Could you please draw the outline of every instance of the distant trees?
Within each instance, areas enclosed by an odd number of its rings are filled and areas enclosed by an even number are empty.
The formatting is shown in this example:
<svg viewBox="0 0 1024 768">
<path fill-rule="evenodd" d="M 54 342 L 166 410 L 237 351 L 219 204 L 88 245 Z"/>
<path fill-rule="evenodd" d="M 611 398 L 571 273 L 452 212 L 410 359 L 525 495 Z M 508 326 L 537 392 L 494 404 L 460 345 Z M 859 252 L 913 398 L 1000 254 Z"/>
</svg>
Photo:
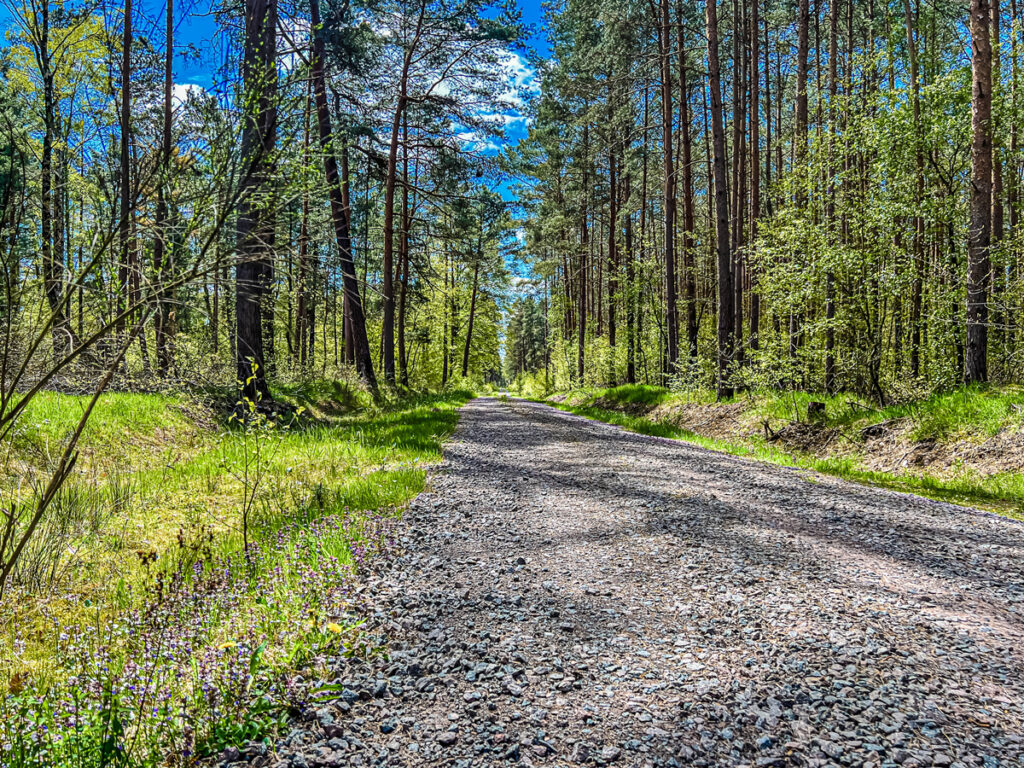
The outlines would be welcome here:
<svg viewBox="0 0 1024 768">
<path fill-rule="evenodd" d="M 507 338 L 505 349 L 505 375 L 508 380 L 514 381 L 525 374 L 536 374 L 545 369 L 547 362 L 548 339 L 543 305 L 543 301 L 531 295 L 526 295 L 515 300 L 509 314 L 506 332 Z"/>
<path fill-rule="evenodd" d="M 378 369 L 396 386 L 428 387 L 501 378 L 502 300 L 509 278 L 504 256 L 511 247 L 509 212 L 493 190 L 500 180 L 497 153 L 504 123 L 515 117 L 509 61 L 522 30 L 512 5 L 432 0 L 331 4 L 322 18 L 319 0 L 287 8 L 273 0 L 245 0 L 243 18 L 219 17 L 224 62 L 207 88 L 175 82 L 175 21 L 182 8 L 166 0 L 154 36 L 138 35 L 139 7 L 125 2 L 122 14 L 100 14 L 95 4 L 73 0 L 0 0 L 11 23 L 0 56 L 0 443 L 15 439 L 35 397 L 47 387 L 93 394 L 89 404 L 48 462 L 49 476 L 10 489 L 0 500 L 0 591 L 8 584 L 62 486 L 76 469 L 78 443 L 96 400 L 109 387 L 238 386 L 253 405 L 271 399 L 273 381 L 357 377 L 376 390 Z"/>
</svg>

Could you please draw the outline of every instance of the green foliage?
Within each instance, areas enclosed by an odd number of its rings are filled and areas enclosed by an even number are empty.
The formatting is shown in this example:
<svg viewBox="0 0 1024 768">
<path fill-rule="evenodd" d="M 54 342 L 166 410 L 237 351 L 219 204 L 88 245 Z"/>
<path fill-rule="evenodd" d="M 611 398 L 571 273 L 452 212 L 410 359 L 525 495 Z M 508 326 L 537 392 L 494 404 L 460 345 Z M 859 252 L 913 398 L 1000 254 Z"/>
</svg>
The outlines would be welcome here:
<svg viewBox="0 0 1024 768">
<path fill-rule="evenodd" d="M 794 122 L 797 31 L 791 6 L 762 3 L 763 37 L 759 42 L 758 236 L 741 201 L 749 201 L 754 140 L 749 115 L 726 106 L 724 159 L 729 168 L 730 256 L 741 286 L 737 346 L 727 383 L 736 387 L 844 391 L 882 407 L 957 387 L 964 378 L 971 120 L 971 68 L 960 9 L 921 5 L 910 20 L 920 78 L 919 90 L 910 83 L 911 56 L 902 6 L 849 5 L 832 35 L 828 4 L 813 5 L 816 53 L 809 62 L 808 95 L 811 125 L 805 137 Z M 718 273 L 706 80 L 701 61 L 706 44 L 702 8 L 689 2 L 668 7 L 673 40 L 664 43 L 659 5 L 592 0 L 553 7 L 547 17 L 551 51 L 529 134 L 512 158 L 528 181 L 518 189 L 526 212 L 525 243 L 536 277 L 543 280 L 551 387 L 588 387 L 632 381 L 698 390 L 715 386 L 717 377 Z M 1009 140 L 1024 118 L 1014 84 L 1020 52 L 1019 33 L 1004 7 L 994 99 L 993 159 L 1005 178 L 993 201 L 993 239 L 988 352 L 990 380 L 1002 384 L 1019 382 L 1024 352 L 1019 326 L 1024 307 L 1021 234 L 1014 201 L 1022 185 L 1020 147 Z M 718 22 L 726 98 L 740 86 L 730 80 L 749 63 L 733 61 L 737 18 L 725 8 Z M 667 237 L 674 240 L 677 307 L 669 309 Z M 668 313 L 681 324 L 678 360 L 669 360 Z M 676 211 L 674 224 L 666 222 L 670 198 Z M 827 60 L 833 41 L 839 60 Z M 660 68 L 665 54 L 671 82 Z"/>
<path fill-rule="evenodd" d="M 514 380 L 525 374 L 535 374 L 543 369 L 547 362 L 547 322 L 540 302 L 534 296 L 524 296 L 516 299 L 512 304 L 506 326 L 506 337 L 504 349 L 505 375 L 508 380 Z"/>
<path fill-rule="evenodd" d="M 640 403 L 646 405 L 656 405 L 665 401 L 670 396 L 667 388 L 642 385 L 623 385 L 601 392 L 601 398 L 607 401 L 624 404 Z"/>
</svg>

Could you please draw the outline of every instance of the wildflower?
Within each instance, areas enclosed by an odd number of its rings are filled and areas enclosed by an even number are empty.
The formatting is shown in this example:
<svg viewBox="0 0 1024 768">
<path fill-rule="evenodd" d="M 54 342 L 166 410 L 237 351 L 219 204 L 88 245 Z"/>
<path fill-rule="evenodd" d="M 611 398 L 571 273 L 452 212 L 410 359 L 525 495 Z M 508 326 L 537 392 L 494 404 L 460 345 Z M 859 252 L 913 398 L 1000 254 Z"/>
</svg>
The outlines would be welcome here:
<svg viewBox="0 0 1024 768">
<path fill-rule="evenodd" d="M 220 644 L 217 649 L 223 650 L 233 648 L 237 646 L 237 642 L 230 641 Z"/>
<path fill-rule="evenodd" d="M 335 634 L 339 634 L 343 632 L 343 628 L 338 623 L 333 622 L 326 624 L 326 629 L 331 632 Z"/>
</svg>

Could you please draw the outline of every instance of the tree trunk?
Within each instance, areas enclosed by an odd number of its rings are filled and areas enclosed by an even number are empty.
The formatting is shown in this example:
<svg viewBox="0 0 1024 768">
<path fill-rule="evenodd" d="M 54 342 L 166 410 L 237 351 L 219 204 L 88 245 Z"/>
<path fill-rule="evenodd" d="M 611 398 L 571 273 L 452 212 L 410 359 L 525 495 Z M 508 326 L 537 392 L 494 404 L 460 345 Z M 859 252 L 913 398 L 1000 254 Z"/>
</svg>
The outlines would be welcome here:
<svg viewBox="0 0 1024 768">
<path fill-rule="evenodd" d="M 442 388 L 447 384 L 449 373 L 449 351 L 448 330 L 449 326 L 447 314 L 448 308 L 450 303 L 448 299 L 449 283 L 449 261 L 448 246 L 445 242 L 444 249 L 444 290 L 442 295 L 442 299 L 444 310 L 442 314 L 442 380 L 441 384 Z"/>
<path fill-rule="evenodd" d="M 673 125 L 671 59 L 671 32 L 669 8 L 669 0 L 660 0 L 661 16 L 659 34 L 661 73 L 662 128 L 663 154 L 663 214 L 667 334 L 667 374 L 674 373 L 678 357 L 678 326 L 675 263 L 675 221 L 676 215 L 675 170 L 673 160 Z"/>
<path fill-rule="evenodd" d="M 174 19 L 174 9 L 173 0 L 166 0 L 166 44 L 164 68 L 163 116 L 160 159 L 160 166 L 157 177 L 157 198 L 154 227 L 153 262 L 158 275 L 160 293 L 155 317 L 155 339 L 158 375 L 169 376 L 174 364 L 172 341 L 172 296 L 163 295 L 164 286 L 170 283 L 173 267 L 171 250 L 169 246 L 167 226 L 167 198 L 170 170 L 171 150 Z"/>
<path fill-rule="evenodd" d="M 810 17 L 809 0 L 799 0 L 797 26 L 798 38 L 796 80 L 796 111 L 795 142 L 794 155 L 798 163 L 802 163 L 806 159 L 808 134 L 808 93 L 809 21 Z M 801 191 L 798 195 L 798 200 L 802 202 L 804 195 Z"/>
<path fill-rule="evenodd" d="M 614 350 L 611 359 L 611 366 L 614 380 L 616 336 L 617 331 L 616 322 L 616 297 L 618 285 L 618 264 L 617 241 L 618 213 L 618 191 L 616 173 L 617 159 L 613 151 L 609 155 L 609 210 L 608 247 L 608 331 L 609 346 Z"/>
<path fill-rule="evenodd" d="M 706 0 L 709 79 L 711 103 L 715 213 L 715 226 L 718 274 L 718 366 L 717 389 L 719 399 L 733 395 L 733 388 L 729 382 L 729 368 L 732 361 L 733 351 L 734 316 L 729 224 L 729 193 L 726 172 L 725 140 L 720 68 L 718 47 L 719 43 L 716 0 Z"/>
<path fill-rule="evenodd" d="M 796 172 L 800 174 L 804 171 L 808 148 L 808 123 L 809 119 L 808 98 L 809 23 L 810 19 L 809 0 L 799 0 L 797 11 L 797 33 L 798 41 L 797 50 L 795 128 L 793 146 L 793 159 Z M 800 338 L 800 313 L 791 310 L 789 320 L 789 351 L 791 362 L 795 367 Z M 803 208 L 807 198 L 807 182 L 798 176 L 795 202 L 798 209 Z M 782 91 L 780 87 L 779 95 L 781 108 Z"/>
<path fill-rule="evenodd" d="M 298 271 L 296 305 L 296 338 L 300 368 L 305 372 L 310 355 L 311 348 L 308 331 L 308 306 L 310 302 L 309 249 L 309 221 L 310 209 L 309 192 L 304 183 L 303 187 L 298 248 Z M 310 141 L 310 114 L 312 107 L 312 81 L 310 81 L 305 102 L 303 121 L 303 166 L 308 168 Z"/>
<path fill-rule="evenodd" d="M 339 253 L 344 290 L 349 304 L 357 372 L 374 391 L 377 387 L 367 335 L 362 303 L 359 292 L 352 250 L 351 233 L 351 210 L 349 196 L 348 152 L 347 143 L 343 144 L 342 151 L 343 177 L 339 178 L 337 163 L 332 148 L 332 131 L 327 99 L 324 48 L 320 19 L 319 0 L 310 0 L 314 54 L 311 66 L 318 126 L 326 180 L 329 190 L 332 217 Z"/>
<path fill-rule="evenodd" d="M 698 351 L 698 334 L 695 267 L 695 211 L 692 148 L 692 118 L 689 100 L 688 63 L 685 48 L 685 40 L 682 7 L 680 3 L 678 28 L 680 121 L 681 137 L 681 158 L 683 193 L 683 231 L 682 252 L 684 273 L 683 278 L 686 312 L 688 352 L 691 364 L 696 363 Z"/>
<path fill-rule="evenodd" d="M 579 292 L 578 296 L 577 379 L 578 386 L 585 386 L 585 349 L 587 310 L 587 281 L 589 235 L 588 234 L 587 185 L 588 181 L 586 164 L 589 158 L 589 126 L 584 126 L 583 139 L 583 153 L 584 161 L 583 178 L 584 202 L 580 224 L 580 250 L 578 284 Z"/>
<path fill-rule="evenodd" d="M 732 240 L 734 337 L 735 359 L 739 365 L 744 361 L 743 336 L 744 228 L 746 180 L 745 153 L 746 129 L 746 91 L 745 82 L 746 68 L 743 61 L 744 52 L 742 28 L 744 19 L 739 0 L 733 0 L 734 77 L 733 82 L 733 124 L 734 142 L 732 155 L 733 165 L 733 213 L 731 236 Z"/>
<path fill-rule="evenodd" d="M 920 373 L 921 320 L 925 250 L 924 233 L 925 221 L 919 210 L 924 206 L 925 191 L 924 172 L 925 174 L 924 138 L 921 125 L 920 80 L 917 47 L 914 31 L 913 17 L 909 0 L 904 0 L 906 36 L 910 63 L 911 91 L 914 125 L 915 157 L 915 198 L 914 235 L 913 277 L 910 324 L 911 332 L 910 350 L 911 358 L 911 374 L 916 377 Z"/>
<path fill-rule="evenodd" d="M 631 177 L 627 174 L 624 180 L 625 196 L 623 203 L 626 210 L 624 225 L 624 254 L 626 271 L 625 296 L 627 348 L 626 363 L 626 381 L 631 384 L 636 382 L 636 343 L 635 320 L 635 266 L 633 248 L 632 214 L 629 210 L 629 202 L 631 195 Z"/>
<path fill-rule="evenodd" d="M 119 243 L 118 305 L 122 310 L 128 306 L 130 292 L 131 228 L 131 168 L 130 145 L 131 115 L 131 54 L 133 41 L 132 22 L 132 0 L 125 0 L 122 45 L 120 136 L 120 174 Z M 124 332 L 124 319 L 118 321 L 117 333 L 119 345 L 123 340 Z"/>
<path fill-rule="evenodd" d="M 1004 192 L 1002 150 L 1003 143 L 1002 136 L 1004 130 L 1001 118 L 1002 111 L 997 108 L 993 111 L 991 131 L 993 167 L 991 212 L 991 247 L 997 250 L 1005 235 L 1004 210 Z M 992 99 L 994 104 L 998 104 L 1002 101 L 1001 48 L 1001 12 L 999 0 L 991 0 L 992 39 Z M 1001 271 L 998 265 L 993 267 L 990 288 L 992 311 L 990 323 L 997 335 L 997 339 L 1005 343 L 1009 317 L 1005 312 L 1005 302 L 1001 295 L 1002 285 L 998 277 Z"/>
<path fill-rule="evenodd" d="M 62 358 L 69 350 L 69 341 L 64 313 L 63 262 L 55 252 L 53 227 L 54 213 L 53 168 L 53 153 L 57 119 L 49 36 L 49 0 L 43 0 L 40 7 L 38 55 L 43 85 L 44 109 L 44 130 L 41 161 L 41 243 L 43 281 L 48 307 L 52 315 L 51 334 L 54 358 Z"/>
<path fill-rule="evenodd" d="M 750 198 L 749 233 L 752 253 L 756 245 L 760 213 L 760 178 L 761 174 L 760 145 L 760 118 L 759 17 L 759 0 L 751 0 L 750 5 L 751 14 L 750 21 Z M 750 321 L 750 348 L 756 351 L 759 347 L 760 297 L 756 288 L 757 280 L 756 264 L 751 267 Z"/>
<path fill-rule="evenodd" d="M 397 177 L 397 158 L 400 128 L 406 101 L 407 73 L 403 72 L 398 100 L 393 117 L 385 187 L 383 235 L 382 280 L 382 308 L 383 316 L 382 335 L 384 376 L 388 383 L 395 384 L 394 338 L 395 308 L 393 285 L 394 256 L 394 219 L 395 189 Z"/>
<path fill-rule="evenodd" d="M 383 314 L 382 337 L 384 374 L 388 383 L 394 384 L 396 379 L 395 362 L 395 300 L 393 287 L 394 267 L 394 211 L 398 153 L 399 133 L 408 101 L 408 87 L 413 58 L 421 33 L 426 7 L 425 1 L 421 8 L 413 38 L 407 47 L 398 86 L 399 91 L 392 120 L 385 185 L 383 234 L 382 277 L 382 308 Z"/>
<path fill-rule="evenodd" d="M 967 291 L 967 340 L 965 362 L 965 382 L 969 384 L 988 381 L 987 350 L 988 294 L 990 278 L 990 258 L 992 167 L 991 118 L 992 110 L 992 60 L 990 7 L 989 0 L 970 0 L 970 29 L 972 40 L 972 156 Z"/>
<path fill-rule="evenodd" d="M 1019 59 L 1019 38 L 1020 30 L 1017 0 L 1011 0 L 1010 13 L 1011 35 L 1011 99 L 1010 112 L 1011 116 L 1009 156 L 1014 159 L 1010 165 L 1010 175 L 1008 188 L 1009 224 L 1009 232 L 1011 239 L 1017 235 L 1020 216 L 1020 165 L 1017 159 L 1019 147 L 1018 102 L 1020 64 Z M 1007 308 L 1007 321 L 1006 344 L 1009 351 L 1014 352 L 1021 309 L 1020 304 Z M 1019 249 L 1014 249 L 1006 271 L 1006 283 L 1007 291 L 1013 285 L 1017 285 L 1020 256 Z"/>
<path fill-rule="evenodd" d="M 483 254 L 478 252 L 478 258 L 474 267 L 470 306 L 466 337 L 463 354 L 462 365 L 462 378 L 468 377 L 469 361 L 477 300 L 480 263 Z"/>
<path fill-rule="evenodd" d="M 403 176 L 401 230 L 399 247 L 401 279 L 399 289 L 398 328 L 398 355 L 401 384 L 407 387 L 409 382 L 406 348 L 406 316 L 410 261 L 409 246 L 409 231 L 411 224 L 409 201 L 408 121 L 407 116 L 403 116 Z"/>
<path fill-rule="evenodd" d="M 270 392 L 267 384 L 264 339 L 265 319 L 263 315 L 273 252 L 275 213 L 271 197 L 271 190 L 277 127 L 276 95 L 277 85 L 276 40 L 277 12 L 276 0 L 246 0 L 245 29 L 245 47 L 243 57 L 243 84 L 247 113 L 243 115 L 242 146 L 244 173 L 237 223 L 236 312 L 236 365 L 243 396 L 251 400 L 270 398 Z"/>
<path fill-rule="evenodd" d="M 830 0 L 829 76 L 829 109 L 830 129 L 828 150 L 829 154 L 829 182 L 827 195 L 826 230 L 831 233 L 835 230 L 835 190 L 833 180 L 836 174 L 834 155 L 838 116 L 838 71 L 837 67 L 839 30 L 839 0 Z M 830 268 L 826 274 L 826 328 L 825 351 L 825 391 L 831 395 L 835 390 L 835 337 L 833 325 L 835 316 L 835 281 L 833 272 Z"/>
<path fill-rule="evenodd" d="M 1002 129 L 998 114 L 994 114 L 991 132 L 992 136 L 993 172 L 991 237 L 993 246 L 997 245 L 1004 237 L 1004 228 L 1003 167 L 1000 150 L 1002 146 Z M 1001 88 L 1001 13 L 999 0 L 990 0 L 992 25 L 992 97 L 995 102 L 997 93 Z M 994 284 L 991 289 L 996 290 Z"/>
</svg>

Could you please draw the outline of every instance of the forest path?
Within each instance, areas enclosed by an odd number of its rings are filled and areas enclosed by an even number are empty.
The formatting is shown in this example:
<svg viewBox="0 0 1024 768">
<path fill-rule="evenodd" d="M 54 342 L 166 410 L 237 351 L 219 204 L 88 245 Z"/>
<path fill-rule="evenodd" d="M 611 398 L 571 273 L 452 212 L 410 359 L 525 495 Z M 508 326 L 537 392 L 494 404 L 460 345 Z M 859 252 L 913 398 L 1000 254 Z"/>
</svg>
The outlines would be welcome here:
<svg viewBox="0 0 1024 768">
<path fill-rule="evenodd" d="M 678 442 L 632 434 L 530 402 L 483 398 L 468 404 L 431 491 L 416 499 L 402 524 L 405 552 L 372 577 L 363 594 L 372 595 L 371 622 L 389 641 L 390 661 L 346 661 L 337 671 L 345 703 L 325 709 L 282 755 L 300 752 L 308 765 L 375 765 L 614 764 L 635 766 L 696 765 L 1020 766 L 1024 757 L 1024 525 L 958 507 L 731 457 Z"/>
</svg>

